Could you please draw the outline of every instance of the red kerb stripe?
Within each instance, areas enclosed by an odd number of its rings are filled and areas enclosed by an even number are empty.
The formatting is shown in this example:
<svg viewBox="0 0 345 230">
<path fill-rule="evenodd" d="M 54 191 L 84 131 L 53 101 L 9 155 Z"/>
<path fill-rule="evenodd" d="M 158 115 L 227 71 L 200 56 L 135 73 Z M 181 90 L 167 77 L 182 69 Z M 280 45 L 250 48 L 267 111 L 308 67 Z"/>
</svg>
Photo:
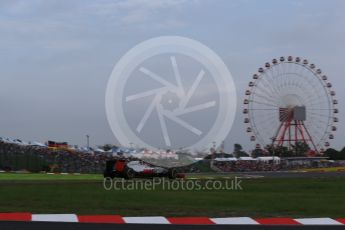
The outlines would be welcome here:
<svg viewBox="0 0 345 230">
<path fill-rule="evenodd" d="M 291 218 L 259 218 L 254 220 L 263 225 L 300 225 L 300 223 Z"/>
<path fill-rule="evenodd" d="M 209 224 L 213 224 L 215 223 L 211 221 L 210 218 L 206 217 L 171 217 L 166 219 L 172 224 L 205 224 L 205 225 Z"/>
<path fill-rule="evenodd" d="M 79 222 L 92 223 L 110 223 L 123 224 L 125 223 L 122 217 L 118 215 L 78 215 L 78 218 Z"/>
<path fill-rule="evenodd" d="M 337 219 L 335 220 L 341 223 L 345 224 L 345 218 L 340 218 L 342 219 Z"/>
<path fill-rule="evenodd" d="M 31 221 L 32 217 L 32 214 L 30 213 L 0 213 L 0 220 L 3 221 Z"/>
</svg>

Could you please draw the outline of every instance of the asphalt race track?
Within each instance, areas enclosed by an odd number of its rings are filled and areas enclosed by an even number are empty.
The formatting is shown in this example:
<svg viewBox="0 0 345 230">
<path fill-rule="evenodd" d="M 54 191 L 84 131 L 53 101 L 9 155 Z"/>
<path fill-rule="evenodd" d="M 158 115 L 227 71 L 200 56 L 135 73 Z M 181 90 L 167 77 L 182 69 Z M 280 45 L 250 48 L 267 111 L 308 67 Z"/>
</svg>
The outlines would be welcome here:
<svg viewBox="0 0 345 230">
<path fill-rule="evenodd" d="M 115 230 L 144 230 L 142 229 L 158 230 L 215 230 L 235 229 L 242 230 L 290 230 L 294 229 L 323 230 L 344 229 L 344 226 L 305 226 L 307 225 L 301 226 L 296 225 L 292 226 L 254 225 L 172 225 L 150 224 L 97 224 L 75 223 L 60 223 L 38 222 L 0 222 L 0 229 L 3 230 L 32 230 L 30 229 L 37 230 L 62 230 L 60 229 L 67 230 Z"/>
</svg>

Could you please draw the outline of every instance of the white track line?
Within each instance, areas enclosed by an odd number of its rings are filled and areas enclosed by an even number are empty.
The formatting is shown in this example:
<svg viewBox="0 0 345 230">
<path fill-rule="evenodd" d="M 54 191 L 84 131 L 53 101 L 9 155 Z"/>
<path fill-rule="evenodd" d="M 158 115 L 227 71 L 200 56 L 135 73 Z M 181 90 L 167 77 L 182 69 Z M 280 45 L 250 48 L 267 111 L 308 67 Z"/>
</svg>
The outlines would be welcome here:
<svg viewBox="0 0 345 230">
<path fill-rule="evenodd" d="M 75 214 L 33 214 L 32 217 L 32 221 L 36 221 L 53 222 L 78 222 L 78 218 L 77 217 Z"/>
<path fill-rule="evenodd" d="M 337 221 L 330 218 L 303 218 L 299 219 L 294 219 L 298 222 L 304 225 L 343 225 L 343 224 Z"/>
<path fill-rule="evenodd" d="M 211 222 L 212 221 L 217 224 L 222 224 L 229 225 L 227 224 L 234 225 L 256 225 L 260 224 L 253 219 L 248 217 L 230 217 L 228 218 L 211 218 Z"/>
<path fill-rule="evenodd" d="M 136 224 L 170 224 L 170 222 L 164 217 L 160 216 L 157 216 L 153 217 L 123 217 L 125 223 Z"/>
</svg>

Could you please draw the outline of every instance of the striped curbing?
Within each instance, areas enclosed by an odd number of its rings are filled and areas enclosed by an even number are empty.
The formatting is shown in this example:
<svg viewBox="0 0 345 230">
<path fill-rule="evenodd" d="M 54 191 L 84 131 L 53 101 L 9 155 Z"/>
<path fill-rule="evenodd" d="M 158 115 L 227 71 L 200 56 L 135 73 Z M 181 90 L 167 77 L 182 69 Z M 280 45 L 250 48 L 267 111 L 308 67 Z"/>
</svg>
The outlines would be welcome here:
<svg viewBox="0 0 345 230">
<path fill-rule="evenodd" d="M 0 213 L 0 221 L 24 221 L 28 222 L 32 221 L 43 222 L 59 222 L 92 223 L 102 223 L 125 224 L 164 224 L 193 225 L 212 225 L 216 224 L 221 225 L 345 225 L 345 218 L 335 219 L 326 217 L 322 218 L 264 218 L 236 217 L 215 218 L 203 217 L 168 217 L 158 216 L 136 217 L 123 217 L 119 215 L 88 215 L 66 214 L 43 214 L 21 213 Z"/>
</svg>

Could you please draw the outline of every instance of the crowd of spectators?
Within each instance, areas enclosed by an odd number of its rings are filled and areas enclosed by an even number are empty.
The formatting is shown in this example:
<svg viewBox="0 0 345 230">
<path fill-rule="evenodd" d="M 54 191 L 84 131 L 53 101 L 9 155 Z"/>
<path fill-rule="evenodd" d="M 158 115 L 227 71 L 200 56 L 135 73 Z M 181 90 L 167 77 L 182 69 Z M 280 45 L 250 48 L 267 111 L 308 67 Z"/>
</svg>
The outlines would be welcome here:
<svg viewBox="0 0 345 230">
<path fill-rule="evenodd" d="M 214 166 L 215 166 L 219 169 L 224 172 L 239 172 L 258 171 L 266 171 L 277 170 L 281 169 L 282 164 L 278 163 L 273 164 L 272 162 L 256 161 L 243 161 L 240 160 L 236 161 L 224 161 L 214 162 Z"/>
<path fill-rule="evenodd" d="M 273 163 L 272 161 L 257 161 L 259 160 L 251 161 L 240 160 L 234 161 L 216 161 L 213 163 L 220 171 L 227 172 L 237 172 L 260 171 L 284 170 L 292 170 L 312 168 L 336 167 L 345 166 L 345 161 L 331 161 L 324 159 L 317 159 L 317 160 L 305 158 L 304 160 L 300 160 L 290 161 L 283 159 L 278 163 L 277 162 Z"/>
<path fill-rule="evenodd" d="M 39 146 L 21 145 L 10 143 L 0 141 L 0 170 L 16 171 L 20 170 L 35 171 L 60 172 L 73 173 L 99 173 L 103 172 L 107 160 L 115 158 L 109 153 L 85 152 L 74 150 L 66 149 L 50 148 Z"/>
</svg>

